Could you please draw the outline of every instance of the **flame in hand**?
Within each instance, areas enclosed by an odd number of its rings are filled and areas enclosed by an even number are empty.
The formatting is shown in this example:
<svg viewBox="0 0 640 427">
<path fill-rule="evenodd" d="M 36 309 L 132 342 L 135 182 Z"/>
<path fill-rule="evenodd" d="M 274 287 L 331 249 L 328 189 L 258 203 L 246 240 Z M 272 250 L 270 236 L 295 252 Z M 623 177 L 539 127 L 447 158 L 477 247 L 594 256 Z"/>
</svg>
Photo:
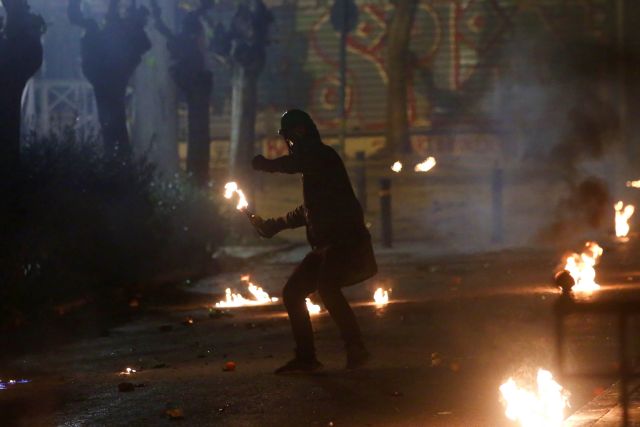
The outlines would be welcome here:
<svg viewBox="0 0 640 427">
<path fill-rule="evenodd" d="M 535 387 L 522 387 L 512 377 L 502 384 L 499 388 L 505 408 L 505 415 L 511 420 L 518 422 L 521 427 L 561 427 L 564 420 L 564 411 L 569 405 L 569 392 L 554 380 L 551 372 L 543 369 L 538 369 Z"/>
<path fill-rule="evenodd" d="M 239 188 L 237 182 L 229 182 L 225 184 L 225 188 L 224 197 L 227 199 L 231 199 L 235 193 L 238 197 L 238 203 L 236 207 L 237 210 L 243 210 L 248 207 L 248 203 L 243 191 Z"/>
</svg>

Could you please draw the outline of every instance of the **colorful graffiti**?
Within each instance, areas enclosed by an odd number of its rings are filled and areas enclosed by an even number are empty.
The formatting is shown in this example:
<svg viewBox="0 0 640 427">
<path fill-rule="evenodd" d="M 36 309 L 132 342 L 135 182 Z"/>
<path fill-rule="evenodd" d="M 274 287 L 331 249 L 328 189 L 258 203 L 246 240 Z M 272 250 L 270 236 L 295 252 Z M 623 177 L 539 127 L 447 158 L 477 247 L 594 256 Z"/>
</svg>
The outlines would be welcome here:
<svg viewBox="0 0 640 427">
<path fill-rule="evenodd" d="M 429 127 L 433 111 L 452 112 L 464 98 L 483 95 L 477 91 L 494 77 L 500 67 L 500 51 L 508 40 L 522 27 L 531 26 L 560 38 L 568 20 L 575 21 L 571 27 L 599 37 L 611 33 L 608 27 L 611 10 L 605 1 L 564 1 L 559 12 L 557 3 L 508 0 L 433 0 L 420 2 L 412 33 L 411 47 L 414 71 L 412 79 L 408 82 L 409 98 L 408 112 L 411 126 Z M 348 39 L 348 66 L 347 111 L 351 129 L 366 131 L 380 131 L 384 126 L 386 87 L 385 41 L 387 34 L 387 24 L 393 10 L 391 3 L 359 2 L 359 23 Z M 331 26 L 329 18 L 330 11 L 328 6 L 320 11 L 303 10 L 299 14 L 314 13 L 313 19 L 298 19 L 303 24 L 311 22 L 309 28 L 298 28 L 308 32 L 309 56 L 306 67 L 313 75 L 309 107 L 324 128 L 337 128 L 339 82 L 338 69 L 338 35 Z"/>
</svg>

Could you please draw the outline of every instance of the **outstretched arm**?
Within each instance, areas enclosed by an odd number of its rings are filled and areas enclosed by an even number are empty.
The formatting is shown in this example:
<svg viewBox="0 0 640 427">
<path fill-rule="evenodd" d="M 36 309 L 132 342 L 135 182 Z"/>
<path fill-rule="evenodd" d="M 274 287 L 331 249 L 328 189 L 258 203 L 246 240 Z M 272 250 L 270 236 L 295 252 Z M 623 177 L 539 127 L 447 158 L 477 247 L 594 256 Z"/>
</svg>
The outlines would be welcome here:
<svg viewBox="0 0 640 427">
<path fill-rule="evenodd" d="M 256 215 L 251 216 L 250 219 L 252 223 L 260 235 L 261 237 L 270 238 L 285 229 L 293 229 L 306 225 L 306 221 L 303 204 L 287 214 L 283 217 L 275 218 L 264 220 L 260 217 Z"/>
<path fill-rule="evenodd" d="M 266 159 L 263 155 L 259 155 L 253 158 L 252 165 L 253 169 L 266 172 L 275 172 L 292 174 L 297 173 L 303 173 L 302 163 L 298 157 L 293 155 L 287 155 L 274 159 Z"/>
</svg>

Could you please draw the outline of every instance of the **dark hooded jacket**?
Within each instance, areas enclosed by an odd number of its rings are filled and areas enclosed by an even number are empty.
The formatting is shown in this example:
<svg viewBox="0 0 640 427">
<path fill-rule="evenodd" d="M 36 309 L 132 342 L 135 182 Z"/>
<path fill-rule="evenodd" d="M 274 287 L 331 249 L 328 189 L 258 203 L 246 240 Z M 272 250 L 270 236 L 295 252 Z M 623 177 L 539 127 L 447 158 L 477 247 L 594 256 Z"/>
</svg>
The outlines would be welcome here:
<svg viewBox="0 0 640 427">
<path fill-rule="evenodd" d="M 292 174 L 301 173 L 303 182 L 303 204 L 283 217 L 266 220 L 264 226 L 274 234 L 284 229 L 306 226 L 307 239 L 314 250 L 324 252 L 330 267 L 336 270 L 336 280 L 343 285 L 354 284 L 372 276 L 378 271 L 371 245 L 371 237 L 365 225 L 362 209 L 354 193 L 345 167 L 341 159 L 334 149 L 326 145 L 318 138 L 313 137 L 297 144 L 291 154 L 272 160 L 262 158 L 253 165 L 259 170 Z"/>
</svg>

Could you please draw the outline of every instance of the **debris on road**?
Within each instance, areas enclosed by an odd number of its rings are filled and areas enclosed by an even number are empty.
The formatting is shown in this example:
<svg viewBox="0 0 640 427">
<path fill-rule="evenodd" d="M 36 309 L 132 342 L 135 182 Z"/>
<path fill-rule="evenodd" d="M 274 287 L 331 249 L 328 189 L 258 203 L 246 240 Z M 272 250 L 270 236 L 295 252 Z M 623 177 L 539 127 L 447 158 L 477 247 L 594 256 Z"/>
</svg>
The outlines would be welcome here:
<svg viewBox="0 0 640 427">
<path fill-rule="evenodd" d="M 232 361 L 229 361 L 224 364 L 223 371 L 228 372 L 235 371 L 236 369 L 236 363 Z"/>
<path fill-rule="evenodd" d="M 170 419 L 175 420 L 183 419 L 184 417 L 184 413 L 183 409 L 173 404 L 168 404 L 165 406 L 165 410 L 164 414 Z"/>
</svg>

